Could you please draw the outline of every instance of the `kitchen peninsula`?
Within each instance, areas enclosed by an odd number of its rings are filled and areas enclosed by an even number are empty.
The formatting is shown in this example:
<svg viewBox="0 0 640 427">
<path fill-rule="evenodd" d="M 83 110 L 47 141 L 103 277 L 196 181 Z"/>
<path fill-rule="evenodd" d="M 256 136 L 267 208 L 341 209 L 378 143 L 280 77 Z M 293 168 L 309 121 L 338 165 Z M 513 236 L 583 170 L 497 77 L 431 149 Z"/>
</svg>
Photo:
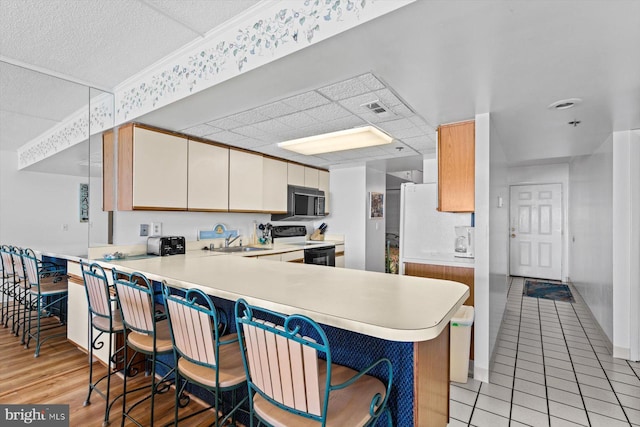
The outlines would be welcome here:
<svg viewBox="0 0 640 427">
<path fill-rule="evenodd" d="M 149 279 L 182 288 L 197 288 L 227 303 L 226 311 L 237 298 L 244 298 L 250 303 L 287 314 L 296 313 L 306 315 L 324 325 L 331 345 L 335 362 L 365 366 L 368 361 L 387 356 L 393 363 L 393 388 L 390 403 L 395 425 L 446 426 L 448 421 L 449 389 L 449 320 L 470 294 L 468 286 L 455 282 L 311 265 L 275 262 L 245 257 L 200 251 L 189 251 L 184 255 L 117 260 L 101 263 L 104 267 L 145 274 Z"/>
</svg>

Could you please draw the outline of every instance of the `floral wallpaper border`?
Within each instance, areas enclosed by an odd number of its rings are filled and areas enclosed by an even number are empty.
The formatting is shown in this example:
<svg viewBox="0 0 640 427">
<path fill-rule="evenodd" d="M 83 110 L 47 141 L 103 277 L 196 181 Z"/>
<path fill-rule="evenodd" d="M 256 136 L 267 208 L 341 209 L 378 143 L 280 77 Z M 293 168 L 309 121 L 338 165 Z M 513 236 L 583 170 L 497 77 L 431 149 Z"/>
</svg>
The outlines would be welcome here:
<svg viewBox="0 0 640 427">
<path fill-rule="evenodd" d="M 236 27 L 206 38 L 199 44 L 122 85 L 115 88 L 113 96 L 115 101 L 105 99 L 96 104 L 92 103 L 90 114 L 88 106 L 74 114 L 60 124 L 26 144 L 18 150 L 18 169 L 26 167 L 87 139 L 90 133 L 94 134 L 134 119 L 142 115 L 220 83 L 242 73 L 278 59 L 411 3 L 416 0 L 283 0 L 272 2 L 264 2 L 265 6 L 241 22 Z"/>
<path fill-rule="evenodd" d="M 67 148 L 87 140 L 89 136 L 97 134 L 114 126 L 114 99 L 112 94 L 103 94 L 91 100 L 91 104 L 85 106 L 62 121 L 47 132 L 18 149 L 18 169 L 22 169 L 53 155 Z"/>
</svg>

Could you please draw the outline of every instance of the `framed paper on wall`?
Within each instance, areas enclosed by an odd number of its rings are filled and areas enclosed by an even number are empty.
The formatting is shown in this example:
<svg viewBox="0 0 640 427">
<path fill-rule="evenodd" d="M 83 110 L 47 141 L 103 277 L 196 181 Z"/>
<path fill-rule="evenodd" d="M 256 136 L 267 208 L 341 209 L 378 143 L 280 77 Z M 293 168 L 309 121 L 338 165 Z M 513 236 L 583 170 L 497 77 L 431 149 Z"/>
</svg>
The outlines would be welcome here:
<svg viewBox="0 0 640 427">
<path fill-rule="evenodd" d="M 369 218 L 374 219 L 380 219 L 384 218 L 384 194 L 376 192 L 369 192 L 369 203 L 370 207 L 369 212 Z"/>
</svg>

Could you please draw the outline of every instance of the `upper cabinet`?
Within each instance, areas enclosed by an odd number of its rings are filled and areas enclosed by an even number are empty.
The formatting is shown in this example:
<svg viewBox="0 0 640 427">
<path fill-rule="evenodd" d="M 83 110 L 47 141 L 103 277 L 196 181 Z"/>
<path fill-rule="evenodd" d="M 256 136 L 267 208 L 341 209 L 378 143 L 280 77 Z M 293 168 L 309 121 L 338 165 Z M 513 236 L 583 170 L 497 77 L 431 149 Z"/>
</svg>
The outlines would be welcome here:
<svg viewBox="0 0 640 427">
<path fill-rule="evenodd" d="M 142 209 L 157 210 L 187 210 L 187 161 L 188 141 L 184 137 L 131 125 L 125 125 L 118 130 L 118 210 Z"/>
<path fill-rule="evenodd" d="M 288 179 L 287 181 L 288 185 L 305 186 L 305 167 L 302 165 L 292 163 L 288 163 Z"/>
<path fill-rule="evenodd" d="M 263 156 L 249 152 L 234 149 L 230 149 L 229 154 L 229 211 L 256 212 L 263 212 Z"/>
<path fill-rule="evenodd" d="M 263 157 L 263 177 L 262 182 L 263 210 L 272 213 L 287 213 L 287 193 L 288 171 L 288 162 L 267 157 Z"/>
<path fill-rule="evenodd" d="M 253 212 L 282 214 L 287 212 L 288 184 L 322 189 L 326 194 L 325 211 L 328 213 L 329 173 L 325 171 L 199 138 L 187 136 L 142 125 L 128 124 L 118 128 L 117 157 L 117 197 L 114 197 L 114 163 L 115 141 L 113 130 L 103 133 L 104 166 L 103 171 L 103 210 L 114 210 L 113 201 L 117 200 L 117 210 L 179 210 L 221 212 Z"/>
<path fill-rule="evenodd" d="M 188 141 L 188 209 L 200 211 L 228 211 L 229 195 L 229 148 L 192 140 Z"/>
<path fill-rule="evenodd" d="M 438 129 L 438 210 L 449 212 L 473 212 L 475 208 L 475 121 L 464 122 L 442 125 Z"/>
</svg>

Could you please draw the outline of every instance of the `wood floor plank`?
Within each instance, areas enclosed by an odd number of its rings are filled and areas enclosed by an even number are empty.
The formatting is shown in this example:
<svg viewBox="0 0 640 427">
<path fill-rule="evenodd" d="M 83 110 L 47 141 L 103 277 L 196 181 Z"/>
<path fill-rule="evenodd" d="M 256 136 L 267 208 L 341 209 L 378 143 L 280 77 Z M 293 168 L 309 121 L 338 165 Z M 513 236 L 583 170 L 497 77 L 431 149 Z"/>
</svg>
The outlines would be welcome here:
<svg viewBox="0 0 640 427">
<path fill-rule="evenodd" d="M 70 426 L 101 426 L 104 415 L 105 402 L 103 398 L 94 393 L 89 406 L 83 406 L 88 390 L 89 367 L 87 354 L 62 337 L 43 344 L 39 358 L 34 358 L 34 344 L 27 350 L 20 343 L 20 338 L 12 335 L 9 328 L 0 328 L 0 404 L 69 404 Z M 160 426 L 173 422 L 174 406 L 174 389 L 156 396 L 155 425 Z M 213 413 L 209 411 L 180 423 L 180 426 L 205 426 L 213 423 Z M 148 401 L 131 411 L 133 416 L 146 426 L 150 423 L 150 406 Z M 135 388 L 150 384 L 151 378 L 141 373 L 128 380 L 128 386 Z M 111 425 L 120 425 L 122 410 L 120 400 L 113 407 L 110 417 Z M 116 396 L 122 393 L 123 381 L 119 376 L 112 376 L 111 395 Z M 194 399 L 186 409 L 181 409 L 181 415 L 195 412 L 203 408 Z M 128 395 L 128 403 L 148 394 L 148 388 Z M 97 378 L 106 372 L 106 366 L 96 362 L 94 366 L 94 374 Z"/>
</svg>

